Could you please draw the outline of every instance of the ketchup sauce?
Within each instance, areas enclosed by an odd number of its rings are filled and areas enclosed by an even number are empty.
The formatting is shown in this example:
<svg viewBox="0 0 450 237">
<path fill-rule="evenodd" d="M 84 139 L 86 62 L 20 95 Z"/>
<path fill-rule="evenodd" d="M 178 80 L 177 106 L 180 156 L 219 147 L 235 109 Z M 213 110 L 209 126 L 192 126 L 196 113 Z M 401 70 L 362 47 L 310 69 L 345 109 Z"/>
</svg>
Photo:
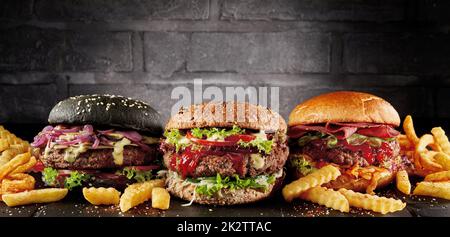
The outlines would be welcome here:
<svg viewBox="0 0 450 237">
<path fill-rule="evenodd" d="M 205 149 L 196 150 L 192 150 L 191 147 L 187 147 L 185 150 L 180 153 L 174 153 L 170 161 L 170 169 L 179 172 L 183 178 L 193 175 L 196 169 L 201 158 L 210 155 L 223 156 L 223 159 L 229 159 L 233 163 L 233 167 L 241 177 L 244 173 L 243 165 L 244 159 L 244 154 L 242 153 L 225 152 L 219 151 L 213 151 Z"/>
<path fill-rule="evenodd" d="M 373 147 L 368 144 L 369 143 L 364 143 L 360 145 L 352 145 L 348 144 L 346 140 L 340 140 L 338 144 L 354 152 L 362 152 L 362 155 L 367 162 L 371 165 L 376 161 L 379 162 L 383 162 L 383 160 L 387 157 L 388 157 L 392 156 L 393 150 L 391 146 L 386 142 L 382 142 L 380 147 Z"/>
</svg>

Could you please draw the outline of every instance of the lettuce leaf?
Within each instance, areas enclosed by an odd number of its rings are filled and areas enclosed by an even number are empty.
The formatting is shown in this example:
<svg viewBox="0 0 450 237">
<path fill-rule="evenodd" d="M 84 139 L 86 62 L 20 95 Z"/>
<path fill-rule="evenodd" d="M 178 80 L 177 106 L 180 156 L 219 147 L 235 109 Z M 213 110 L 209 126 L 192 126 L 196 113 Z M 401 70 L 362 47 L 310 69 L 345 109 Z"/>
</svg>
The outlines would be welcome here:
<svg viewBox="0 0 450 237">
<path fill-rule="evenodd" d="M 232 190 L 249 188 L 254 189 L 260 189 L 265 191 L 269 186 L 274 183 L 276 179 L 274 175 L 262 175 L 255 177 L 241 178 L 237 175 L 229 177 L 222 178 L 220 174 L 218 174 L 214 177 L 205 177 L 192 179 L 187 179 L 187 181 L 197 184 L 196 189 L 196 193 L 201 195 L 212 196 L 218 192 L 223 189 L 228 189 Z"/>
<path fill-rule="evenodd" d="M 152 170 L 146 171 L 140 171 L 130 167 L 126 167 L 120 171 L 118 171 L 118 173 L 125 176 L 129 179 L 133 179 L 137 181 L 138 182 L 144 182 L 153 179 L 154 177 Z"/>
<path fill-rule="evenodd" d="M 246 130 L 234 125 L 232 129 L 221 129 L 213 127 L 211 128 L 192 128 L 191 131 L 192 136 L 201 139 L 207 139 L 212 138 L 216 140 L 222 140 L 227 137 L 234 135 L 244 134 Z M 166 130 L 164 134 L 166 138 L 166 142 L 175 146 L 177 152 L 189 146 L 194 145 L 177 129 L 173 129 L 169 130 Z M 258 149 L 259 152 L 263 152 L 269 154 L 272 149 L 273 141 L 264 139 L 258 136 L 255 139 L 249 142 L 239 141 L 237 144 L 242 147 L 245 148 L 253 147 Z"/>
<path fill-rule="evenodd" d="M 316 169 L 311 162 L 304 158 L 303 155 L 295 155 L 294 157 L 290 159 L 290 165 L 298 171 L 304 176 L 305 176 L 315 171 Z"/>
<path fill-rule="evenodd" d="M 166 130 L 164 133 L 165 138 L 166 136 L 166 142 L 175 146 L 177 152 L 181 149 L 182 149 L 190 145 L 189 140 L 187 140 L 181 132 L 177 129 L 172 129 L 170 130 Z"/>
<path fill-rule="evenodd" d="M 90 175 L 78 172 L 79 171 L 75 171 L 71 172 L 69 177 L 66 178 L 64 183 L 64 187 L 70 190 L 71 190 L 76 187 L 82 186 L 83 182 L 84 182 L 90 179 Z"/>
<path fill-rule="evenodd" d="M 240 141 L 239 140 L 238 145 L 245 148 L 252 147 L 254 147 L 258 149 L 259 152 L 263 152 L 267 154 L 269 154 L 272 150 L 273 140 L 265 140 L 260 137 L 256 137 L 255 139 L 249 142 Z"/>
<path fill-rule="evenodd" d="M 212 138 L 213 138 L 217 140 L 222 140 L 227 137 L 229 136 L 243 134 L 245 133 L 245 129 L 241 129 L 241 128 L 235 125 L 233 125 L 232 129 L 224 129 L 226 128 L 221 129 L 213 127 L 211 128 L 195 128 L 191 129 L 191 135 L 202 140 L 205 136 L 207 139 Z"/>
<path fill-rule="evenodd" d="M 57 184 L 58 171 L 57 170 L 50 167 L 47 167 L 46 169 L 45 167 L 42 173 L 42 179 L 45 184 L 51 186 L 56 186 Z"/>
</svg>

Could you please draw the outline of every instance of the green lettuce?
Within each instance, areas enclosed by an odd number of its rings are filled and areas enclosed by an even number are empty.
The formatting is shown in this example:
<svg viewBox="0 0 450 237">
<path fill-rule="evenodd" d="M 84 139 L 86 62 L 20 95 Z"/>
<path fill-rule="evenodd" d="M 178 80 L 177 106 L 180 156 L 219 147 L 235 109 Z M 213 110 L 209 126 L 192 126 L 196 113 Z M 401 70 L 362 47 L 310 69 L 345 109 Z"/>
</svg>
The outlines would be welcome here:
<svg viewBox="0 0 450 237">
<path fill-rule="evenodd" d="M 78 172 L 79 171 L 74 171 L 70 173 L 70 176 L 65 179 L 64 187 L 70 190 L 71 190 L 76 187 L 82 186 L 83 182 L 84 182 L 90 179 L 90 175 Z"/>
<path fill-rule="evenodd" d="M 176 149 L 176 153 L 177 152 L 181 149 L 185 148 L 185 147 L 189 146 L 189 142 L 185 139 L 184 140 L 184 135 L 177 129 L 173 129 L 169 130 L 166 130 L 164 133 L 165 138 L 166 136 L 166 141 L 170 144 L 174 145 Z"/>
<path fill-rule="evenodd" d="M 252 147 L 254 147 L 258 149 L 259 152 L 263 152 L 267 154 L 268 154 L 271 152 L 273 143 L 273 140 L 265 140 L 260 137 L 256 137 L 255 139 L 249 142 L 240 141 L 239 140 L 238 145 L 245 148 Z"/>
<path fill-rule="evenodd" d="M 290 165 L 297 170 L 304 176 L 305 176 L 315 171 L 316 169 L 311 163 L 311 162 L 304 158 L 303 155 L 297 155 L 290 159 Z"/>
<path fill-rule="evenodd" d="M 241 178 L 237 175 L 230 177 L 228 176 L 223 179 L 219 173 L 214 177 L 205 177 L 192 179 L 192 178 L 187 181 L 197 184 L 196 189 L 196 193 L 201 195 L 212 196 L 218 192 L 223 189 L 228 189 L 232 190 L 249 188 L 254 189 L 260 189 L 265 191 L 269 186 L 274 183 L 276 179 L 274 175 L 266 176 L 268 175 L 263 175 L 255 177 Z"/>
<path fill-rule="evenodd" d="M 57 184 L 58 171 L 57 170 L 50 167 L 47 167 L 46 169 L 45 167 L 42 173 L 42 179 L 46 185 L 52 186 L 56 186 Z"/>
<path fill-rule="evenodd" d="M 229 136 L 243 134 L 245 133 L 245 129 L 241 129 L 241 128 L 235 125 L 234 124 L 231 130 L 224 129 L 226 128 L 221 129 L 213 127 L 211 128 L 195 128 L 191 129 L 191 135 L 195 137 L 201 139 L 205 137 L 208 139 L 210 138 L 214 138 L 217 140 L 222 140 L 227 137 Z"/>
<path fill-rule="evenodd" d="M 211 128 L 194 128 L 190 130 L 193 137 L 201 139 L 207 139 L 212 138 L 218 140 L 222 140 L 230 136 L 234 135 L 245 134 L 245 130 L 235 125 L 234 125 L 232 129 L 221 129 L 213 127 Z M 169 130 L 166 130 L 164 134 L 166 138 L 166 142 L 175 146 L 176 152 L 189 146 L 193 146 L 178 129 L 173 129 Z M 239 141 L 237 144 L 242 147 L 247 148 L 252 147 L 257 148 L 259 152 L 263 152 L 267 154 L 271 153 L 273 142 L 272 140 L 266 140 L 262 138 L 257 136 L 255 139 L 249 142 Z"/>
<path fill-rule="evenodd" d="M 118 173 L 125 176 L 129 179 L 133 179 L 137 181 L 138 182 L 144 182 L 153 179 L 154 177 L 151 170 L 149 171 L 140 171 L 130 167 L 126 167 L 120 171 L 118 171 Z"/>
<path fill-rule="evenodd" d="M 90 179 L 90 175 L 76 171 L 72 171 L 69 177 L 67 177 L 64 181 L 64 187 L 70 190 L 71 190 L 76 187 L 82 186 L 83 182 L 84 182 Z M 57 179 L 59 175 L 59 171 L 50 167 L 48 167 L 43 170 L 42 175 L 42 179 L 46 185 L 51 186 L 59 186 L 60 184 Z"/>
</svg>

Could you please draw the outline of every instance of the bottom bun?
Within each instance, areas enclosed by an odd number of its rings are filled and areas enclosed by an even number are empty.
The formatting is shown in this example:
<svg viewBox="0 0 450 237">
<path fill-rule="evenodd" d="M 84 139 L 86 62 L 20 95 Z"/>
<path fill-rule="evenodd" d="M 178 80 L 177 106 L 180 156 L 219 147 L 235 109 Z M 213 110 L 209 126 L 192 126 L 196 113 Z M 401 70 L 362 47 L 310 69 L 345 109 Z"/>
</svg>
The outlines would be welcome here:
<svg viewBox="0 0 450 237">
<path fill-rule="evenodd" d="M 284 175 L 278 178 L 274 183 L 269 186 L 267 190 L 259 190 L 247 188 L 248 189 L 237 189 L 233 190 L 227 189 L 222 189 L 220 194 L 212 196 L 203 195 L 195 194 L 195 200 L 193 196 L 196 186 L 197 185 L 187 182 L 179 177 L 175 172 L 169 171 L 166 180 L 166 189 L 173 195 L 179 198 L 183 199 L 187 201 L 192 201 L 195 203 L 209 205 L 234 205 L 250 203 L 258 201 L 265 199 L 269 197 L 280 187 L 281 187 Z"/>
</svg>

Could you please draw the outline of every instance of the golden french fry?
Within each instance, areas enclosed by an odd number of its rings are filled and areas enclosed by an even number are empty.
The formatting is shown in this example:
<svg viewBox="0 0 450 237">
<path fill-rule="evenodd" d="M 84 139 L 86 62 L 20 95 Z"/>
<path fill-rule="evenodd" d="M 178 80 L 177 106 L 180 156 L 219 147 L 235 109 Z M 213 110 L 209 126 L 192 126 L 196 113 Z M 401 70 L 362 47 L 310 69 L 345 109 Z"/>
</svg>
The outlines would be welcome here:
<svg viewBox="0 0 450 237">
<path fill-rule="evenodd" d="M 55 202 L 60 200 L 64 198 L 68 193 L 68 189 L 54 188 L 49 188 L 47 189 L 41 189 L 22 192 L 18 193 L 10 194 L 3 194 L 2 197 L 3 201 L 9 206 L 14 206 L 25 205 L 35 203 L 44 203 Z"/>
<path fill-rule="evenodd" d="M 339 192 L 344 195 L 349 202 L 350 206 L 366 209 L 366 210 L 370 210 L 384 214 L 391 212 L 400 211 L 406 207 L 406 203 L 403 203 L 402 201 L 391 198 L 381 197 L 374 195 L 358 193 L 351 190 L 340 188 Z"/>
<path fill-rule="evenodd" d="M 436 140 L 435 143 L 431 144 L 429 144 L 429 148 L 430 147 L 432 151 L 441 152 L 442 150 L 440 146 L 436 143 Z"/>
<path fill-rule="evenodd" d="M 339 192 L 319 186 L 310 189 L 300 194 L 300 198 L 306 200 L 331 208 L 335 210 L 338 210 L 342 212 L 349 212 L 349 203 L 347 199 Z"/>
<path fill-rule="evenodd" d="M 407 138 L 399 138 L 398 140 L 397 138 L 398 144 L 399 142 L 400 147 L 407 149 L 407 150 L 413 148 L 413 143 Z"/>
<path fill-rule="evenodd" d="M 170 203 L 170 195 L 168 191 L 164 188 L 156 187 L 152 189 L 152 198 L 151 196 L 152 202 L 152 207 L 155 208 L 163 210 L 165 210 L 169 209 Z"/>
<path fill-rule="evenodd" d="M 396 185 L 398 190 L 403 193 L 409 195 L 411 191 L 411 183 L 410 183 L 408 174 L 405 170 L 401 170 L 397 172 L 396 177 Z"/>
<path fill-rule="evenodd" d="M 440 127 L 436 127 L 431 130 L 431 131 L 436 141 L 439 145 L 443 152 L 449 155 L 450 155 L 450 143 L 448 138 L 445 134 L 445 131 Z"/>
<path fill-rule="evenodd" d="M 308 174 L 308 175 L 297 180 L 285 186 L 282 191 L 283 196 L 285 200 L 289 202 L 300 195 L 303 192 L 313 187 L 323 185 L 321 184 L 327 183 L 335 179 L 341 175 L 339 169 L 331 165 L 327 165 L 312 173 Z"/>
<path fill-rule="evenodd" d="M 433 136 L 429 134 L 426 134 L 421 137 L 416 145 L 416 152 L 418 153 L 422 152 L 427 151 L 427 146 L 431 145 L 429 144 L 434 144 L 434 138 Z"/>
<path fill-rule="evenodd" d="M 1 166 L 7 163 L 18 154 L 16 150 L 10 149 L 6 149 L 8 150 L 3 151 L 0 156 L 0 166 Z"/>
<path fill-rule="evenodd" d="M 35 184 L 35 180 L 33 176 L 27 174 L 19 173 L 10 175 L 5 179 L 2 181 L 1 188 L 1 193 L 3 194 L 12 193 L 16 193 L 34 189 Z"/>
<path fill-rule="evenodd" d="M 9 148 L 18 150 L 19 151 L 23 153 L 29 151 L 27 150 L 31 148 L 30 147 L 29 143 L 25 141 L 13 140 L 11 141 L 15 143 L 13 144 L 10 143 L 10 144 Z"/>
<path fill-rule="evenodd" d="M 420 152 L 420 162 L 424 169 L 426 169 L 434 172 L 438 172 L 443 170 L 443 167 L 439 164 L 434 161 L 434 157 L 437 153 L 438 152 L 430 151 Z"/>
<path fill-rule="evenodd" d="M 89 188 L 83 188 L 82 192 L 85 199 L 90 203 L 94 205 L 115 205 L 119 204 L 120 198 L 120 192 L 114 188 L 104 188 L 102 187 L 98 188 L 93 187 Z"/>
<path fill-rule="evenodd" d="M 0 139 L 0 153 L 4 151 L 9 148 L 9 144 L 7 140 L 5 139 Z"/>
<path fill-rule="evenodd" d="M 18 167 L 28 162 L 31 156 L 32 155 L 28 152 L 23 154 L 18 155 L 12 159 L 7 163 L 0 167 L 0 180 L 4 180 L 2 179 L 6 176 Z"/>
<path fill-rule="evenodd" d="M 30 170 L 34 167 L 37 162 L 36 158 L 33 156 L 31 156 L 29 161 L 26 163 L 18 167 L 14 170 L 11 173 L 11 174 L 24 173 Z"/>
<path fill-rule="evenodd" d="M 450 181 L 450 171 L 440 171 L 442 172 L 438 172 L 427 175 L 424 180 L 427 181 L 432 181 L 436 182 L 443 181 Z"/>
<path fill-rule="evenodd" d="M 417 176 L 424 177 L 427 175 L 431 174 L 432 172 L 433 171 L 422 169 L 422 168 L 420 169 L 416 168 L 413 170 L 413 174 Z"/>
<path fill-rule="evenodd" d="M 419 139 L 417 135 L 416 134 L 413 123 L 412 117 L 409 115 L 407 115 L 403 123 L 403 128 L 405 132 L 405 133 L 408 138 L 413 144 L 417 144 L 419 141 Z"/>
<path fill-rule="evenodd" d="M 150 199 L 152 194 L 152 189 L 156 187 L 164 187 L 165 183 L 164 179 L 155 179 L 157 180 L 152 180 L 140 183 L 137 183 L 130 185 L 125 189 L 123 194 L 120 199 L 119 206 L 122 212 L 126 212 L 133 207 L 138 205 Z"/>
<path fill-rule="evenodd" d="M 414 195 L 421 195 L 435 197 L 450 200 L 450 182 L 446 181 L 448 182 L 420 182 L 416 187 L 413 192 Z"/>
<path fill-rule="evenodd" d="M 439 152 L 434 156 L 436 163 L 440 164 L 444 170 L 450 170 L 450 156 L 442 152 Z"/>
</svg>

